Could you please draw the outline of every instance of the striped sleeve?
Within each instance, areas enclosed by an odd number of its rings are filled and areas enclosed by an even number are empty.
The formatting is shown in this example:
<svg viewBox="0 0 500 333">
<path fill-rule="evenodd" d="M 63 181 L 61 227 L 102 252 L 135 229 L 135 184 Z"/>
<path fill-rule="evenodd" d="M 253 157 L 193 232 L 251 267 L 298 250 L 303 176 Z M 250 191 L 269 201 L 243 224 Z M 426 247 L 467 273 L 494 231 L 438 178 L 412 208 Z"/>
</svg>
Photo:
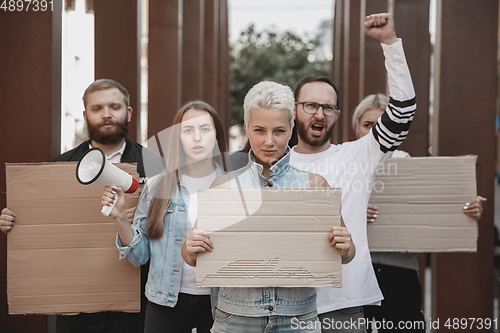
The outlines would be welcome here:
<svg viewBox="0 0 500 333">
<path fill-rule="evenodd" d="M 388 74 L 388 78 L 390 99 L 389 104 L 386 110 L 372 129 L 372 133 L 379 145 L 381 151 L 385 153 L 395 150 L 404 140 L 407 136 L 416 108 L 416 103 L 415 94 L 411 77 L 406 61 L 401 40 L 391 45 L 382 45 L 386 59 L 385 63 Z"/>
</svg>

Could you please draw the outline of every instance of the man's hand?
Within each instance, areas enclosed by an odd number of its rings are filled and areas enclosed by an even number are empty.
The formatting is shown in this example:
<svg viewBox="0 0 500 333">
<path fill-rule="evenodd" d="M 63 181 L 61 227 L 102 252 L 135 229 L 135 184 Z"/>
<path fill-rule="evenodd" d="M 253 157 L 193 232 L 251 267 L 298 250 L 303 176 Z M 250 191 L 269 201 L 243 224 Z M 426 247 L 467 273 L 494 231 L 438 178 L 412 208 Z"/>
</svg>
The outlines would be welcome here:
<svg viewBox="0 0 500 333">
<path fill-rule="evenodd" d="M 1 230 L 5 233 L 9 232 L 13 227 L 14 226 L 16 214 L 8 209 L 9 208 L 4 208 L 1 213 L 0 218 L 0 230 Z"/>
<path fill-rule="evenodd" d="M 386 13 L 382 13 L 378 14 L 373 14 L 365 17 L 364 28 L 366 35 L 371 37 L 377 40 L 381 43 L 389 45 L 393 44 L 397 41 L 397 37 L 395 32 L 394 23 L 390 14 Z"/>
</svg>

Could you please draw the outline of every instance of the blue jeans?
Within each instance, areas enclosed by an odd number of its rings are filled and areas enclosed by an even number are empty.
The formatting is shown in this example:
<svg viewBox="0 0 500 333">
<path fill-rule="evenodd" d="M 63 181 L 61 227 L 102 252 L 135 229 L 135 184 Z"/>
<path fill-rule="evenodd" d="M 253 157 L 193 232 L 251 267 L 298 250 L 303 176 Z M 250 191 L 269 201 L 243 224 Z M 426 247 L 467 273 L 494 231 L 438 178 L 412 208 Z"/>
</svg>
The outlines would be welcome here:
<svg viewBox="0 0 500 333">
<path fill-rule="evenodd" d="M 295 316 L 271 316 L 253 317 L 236 315 L 227 313 L 217 308 L 215 315 L 214 325 L 212 329 L 212 333 L 288 333 L 302 332 L 321 333 L 321 326 L 316 311 L 311 312 L 303 315 Z"/>
</svg>

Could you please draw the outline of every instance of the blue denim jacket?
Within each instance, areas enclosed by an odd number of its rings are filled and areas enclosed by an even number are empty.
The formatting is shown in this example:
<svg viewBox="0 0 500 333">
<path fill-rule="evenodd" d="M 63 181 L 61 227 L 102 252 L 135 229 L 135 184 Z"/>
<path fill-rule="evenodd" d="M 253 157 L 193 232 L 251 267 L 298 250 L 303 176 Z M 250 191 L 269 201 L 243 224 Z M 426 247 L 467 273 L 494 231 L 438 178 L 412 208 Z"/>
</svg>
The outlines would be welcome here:
<svg viewBox="0 0 500 333">
<path fill-rule="evenodd" d="M 120 260 L 126 258 L 135 266 L 144 265 L 150 259 L 150 265 L 145 293 L 149 301 L 164 306 L 174 307 L 177 302 L 180 288 L 183 260 L 181 253 L 181 248 L 185 240 L 185 232 L 184 228 L 187 217 L 189 198 L 188 192 L 181 182 L 178 187 L 165 215 L 163 235 L 160 239 L 149 240 L 146 229 L 148 208 L 160 179 L 161 175 L 157 175 L 149 180 L 143 192 L 135 213 L 133 227 L 134 237 L 129 246 L 124 246 L 117 234 L 116 242 L 120 255 Z M 217 165 L 216 176 L 221 176 L 225 172 Z M 217 288 L 212 288 L 212 300 L 216 301 Z"/>
<path fill-rule="evenodd" d="M 289 316 L 305 314 L 316 310 L 316 293 L 315 288 L 289 288 L 277 287 L 255 288 L 237 288 L 221 287 L 218 296 L 218 307 L 223 311 L 234 314 L 248 316 L 263 316 L 280 315 Z M 238 183 L 243 188 L 261 188 L 270 186 L 275 187 L 310 187 L 309 177 L 309 173 L 297 169 L 289 165 L 290 154 L 288 150 L 284 157 L 274 164 L 271 168 L 272 173 L 268 181 L 262 174 L 263 166 L 255 162 L 252 151 L 249 154 L 249 162 L 246 167 L 240 169 L 233 172 L 229 173 L 231 180 L 231 188 L 238 188 Z"/>
</svg>

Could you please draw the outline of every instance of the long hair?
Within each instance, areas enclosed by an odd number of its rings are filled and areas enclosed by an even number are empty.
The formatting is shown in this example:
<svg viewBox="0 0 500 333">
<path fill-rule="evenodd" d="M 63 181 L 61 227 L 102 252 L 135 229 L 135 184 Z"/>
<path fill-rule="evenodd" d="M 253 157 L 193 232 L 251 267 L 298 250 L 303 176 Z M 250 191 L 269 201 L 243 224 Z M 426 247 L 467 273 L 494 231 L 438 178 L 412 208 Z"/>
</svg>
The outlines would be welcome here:
<svg viewBox="0 0 500 333">
<path fill-rule="evenodd" d="M 222 123 L 217 113 L 211 106 L 204 102 L 200 101 L 192 101 L 183 106 L 177 113 L 173 120 L 173 124 L 168 133 L 168 142 L 170 143 L 165 154 L 165 170 L 154 188 L 148 189 L 155 192 L 148 208 L 146 230 L 150 239 L 157 239 L 162 237 L 164 229 L 164 218 L 175 194 L 179 184 L 179 168 L 185 165 L 184 154 L 180 139 L 180 124 L 184 115 L 188 110 L 193 109 L 207 111 L 211 116 L 215 127 L 217 144 L 214 148 L 213 161 L 227 171 L 226 158 L 227 144 Z M 218 148 L 220 155 L 216 150 Z M 146 196 L 144 192 L 144 201 Z"/>
</svg>

